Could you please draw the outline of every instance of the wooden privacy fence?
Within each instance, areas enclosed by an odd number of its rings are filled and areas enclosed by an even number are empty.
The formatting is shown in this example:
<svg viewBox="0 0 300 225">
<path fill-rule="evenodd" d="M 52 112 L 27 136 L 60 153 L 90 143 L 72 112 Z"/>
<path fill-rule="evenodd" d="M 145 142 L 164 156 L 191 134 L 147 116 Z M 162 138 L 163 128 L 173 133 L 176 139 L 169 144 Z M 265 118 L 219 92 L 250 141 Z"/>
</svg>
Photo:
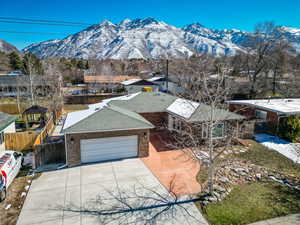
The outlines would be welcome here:
<svg viewBox="0 0 300 225">
<path fill-rule="evenodd" d="M 53 130 L 54 129 L 54 125 L 53 116 L 47 123 L 46 125 L 41 132 L 36 138 L 33 144 L 34 148 L 37 145 L 39 145 L 43 143 L 43 142 Z"/>
<path fill-rule="evenodd" d="M 34 147 L 33 144 L 39 134 L 40 133 L 35 131 L 32 131 L 28 132 L 10 133 L 3 134 L 5 135 L 5 148 L 9 150 L 22 151 L 22 150 L 31 149 Z"/>
<path fill-rule="evenodd" d="M 61 142 L 52 143 L 48 143 L 40 145 L 37 145 L 35 150 L 34 153 L 34 161 L 33 159 L 34 164 L 33 166 L 35 169 L 41 167 L 41 166 L 53 163 L 65 163 L 66 158 L 65 149 L 65 145 L 63 140 L 59 141 Z"/>
<path fill-rule="evenodd" d="M 16 132 L 18 133 L 8 133 L 4 134 L 5 136 L 5 148 L 11 150 L 20 151 L 29 149 L 33 149 L 38 145 L 42 144 L 44 141 L 53 130 L 55 125 L 54 122 L 53 116 L 52 116 L 45 126 L 40 132 L 38 131 Z M 61 115 L 62 110 L 59 110 L 55 112 L 55 116 L 54 117 L 58 119 Z"/>
</svg>

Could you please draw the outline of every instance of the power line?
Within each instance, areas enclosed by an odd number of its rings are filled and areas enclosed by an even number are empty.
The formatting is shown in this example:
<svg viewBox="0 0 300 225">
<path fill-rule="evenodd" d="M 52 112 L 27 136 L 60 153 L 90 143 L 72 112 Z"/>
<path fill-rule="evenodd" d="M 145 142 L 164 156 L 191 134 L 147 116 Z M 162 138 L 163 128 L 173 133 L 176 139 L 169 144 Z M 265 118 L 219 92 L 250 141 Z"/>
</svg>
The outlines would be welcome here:
<svg viewBox="0 0 300 225">
<path fill-rule="evenodd" d="M 69 34 L 63 33 L 59 33 L 43 32 L 34 32 L 18 31 L 12 31 L 4 30 L 0 30 L 1 33 L 9 33 L 24 34 L 35 34 L 50 35 L 71 35 Z"/>
<path fill-rule="evenodd" d="M 85 25 L 77 25 L 67 24 L 51 23 L 34 22 L 30 22 L 16 21 L 6 21 L 0 20 L 0 23 L 9 23 L 22 24 L 41 25 L 56 26 L 65 26 L 76 27 L 80 26 L 82 27 Z"/>
<path fill-rule="evenodd" d="M 53 20 L 36 19 L 19 18 L 17 17 L 0 17 L 0 19 L 9 20 L 18 20 L 25 21 L 38 22 L 55 23 L 65 24 L 82 25 L 92 25 L 94 24 L 79 22 L 71 22 L 67 21 Z"/>
</svg>

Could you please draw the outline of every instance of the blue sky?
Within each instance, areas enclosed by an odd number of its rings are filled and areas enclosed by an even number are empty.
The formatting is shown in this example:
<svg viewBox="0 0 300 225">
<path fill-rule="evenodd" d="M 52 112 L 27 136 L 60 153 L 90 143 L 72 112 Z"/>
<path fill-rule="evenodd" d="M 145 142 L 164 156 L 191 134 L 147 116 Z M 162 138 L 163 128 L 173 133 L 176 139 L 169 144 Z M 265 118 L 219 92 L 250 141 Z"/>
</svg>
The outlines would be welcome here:
<svg viewBox="0 0 300 225">
<path fill-rule="evenodd" d="M 164 22 L 180 27 L 193 22 L 198 22 L 210 28 L 222 29 L 227 28 L 233 28 L 251 31 L 258 22 L 267 21 L 274 21 L 276 24 L 300 28 L 300 0 L 250 0 L 248 1 L 238 0 L 169 0 L 66 0 L 6 0 L 1 1 L 0 17 L 15 17 L 36 19 L 60 20 L 73 22 L 98 23 L 104 19 L 117 23 L 126 18 L 132 19 L 137 18 L 153 17 Z M 84 27 L 65 27 L 34 25 L 0 23 L 0 30 L 35 32 L 45 32 L 71 34 L 80 31 Z M 3 39 L 15 45 L 20 49 L 32 43 L 57 38 L 63 38 L 63 35 L 11 34 L 0 32 L 0 39 Z"/>
</svg>

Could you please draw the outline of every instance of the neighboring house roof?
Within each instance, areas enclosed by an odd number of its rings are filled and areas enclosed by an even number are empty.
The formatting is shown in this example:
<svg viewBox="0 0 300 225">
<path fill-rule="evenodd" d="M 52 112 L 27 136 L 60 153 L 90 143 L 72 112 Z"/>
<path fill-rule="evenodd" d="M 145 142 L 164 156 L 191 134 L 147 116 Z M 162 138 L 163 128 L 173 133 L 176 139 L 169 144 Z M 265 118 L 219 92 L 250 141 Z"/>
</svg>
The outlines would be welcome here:
<svg viewBox="0 0 300 225">
<path fill-rule="evenodd" d="M 155 82 L 160 81 L 166 81 L 166 78 L 161 76 L 156 76 L 158 77 L 154 77 L 147 79 L 147 80 L 151 82 L 154 82 L 157 81 Z"/>
<path fill-rule="evenodd" d="M 138 114 L 134 112 L 114 106 L 110 105 L 106 105 L 99 109 L 89 109 L 90 111 L 94 110 L 94 113 L 90 113 L 89 116 L 65 129 L 61 132 L 66 133 L 89 132 L 108 131 L 119 130 L 142 129 L 150 129 L 155 127 L 151 123 Z M 75 114 L 76 116 L 79 114 Z"/>
<path fill-rule="evenodd" d="M 139 85 L 143 86 L 148 85 L 156 85 L 156 84 L 147 80 L 141 79 L 131 79 L 129 80 L 124 81 L 120 84 L 122 84 L 126 86 L 131 85 Z"/>
<path fill-rule="evenodd" d="M 17 119 L 17 117 L 13 115 L 8 114 L 0 112 L 0 131 L 2 131 L 4 129 Z"/>
<path fill-rule="evenodd" d="M 84 78 L 84 82 L 87 83 L 120 83 L 127 80 L 134 79 L 140 79 L 140 77 L 138 76 L 119 75 L 92 75 L 94 76 L 89 75 L 85 75 Z"/>
<path fill-rule="evenodd" d="M 227 101 L 227 103 L 232 104 L 245 105 L 265 110 L 274 112 L 280 114 L 288 114 L 286 115 L 300 114 L 300 98 L 296 98 L 294 99 L 270 99 L 250 100 L 237 100 Z"/>
</svg>

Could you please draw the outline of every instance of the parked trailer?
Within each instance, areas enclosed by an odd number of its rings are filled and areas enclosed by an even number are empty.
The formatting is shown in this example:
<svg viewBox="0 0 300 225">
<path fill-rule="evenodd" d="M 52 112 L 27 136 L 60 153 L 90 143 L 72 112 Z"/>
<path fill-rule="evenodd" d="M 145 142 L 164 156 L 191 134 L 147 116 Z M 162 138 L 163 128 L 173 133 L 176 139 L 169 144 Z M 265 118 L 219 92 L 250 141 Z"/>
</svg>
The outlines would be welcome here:
<svg viewBox="0 0 300 225">
<path fill-rule="evenodd" d="M 6 197 L 7 190 L 12 182 L 19 172 L 21 168 L 23 157 L 22 153 L 17 152 L 13 151 L 7 150 L 5 151 L 0 151 L 0 202 L 4 200 Z"/>
</svg>

